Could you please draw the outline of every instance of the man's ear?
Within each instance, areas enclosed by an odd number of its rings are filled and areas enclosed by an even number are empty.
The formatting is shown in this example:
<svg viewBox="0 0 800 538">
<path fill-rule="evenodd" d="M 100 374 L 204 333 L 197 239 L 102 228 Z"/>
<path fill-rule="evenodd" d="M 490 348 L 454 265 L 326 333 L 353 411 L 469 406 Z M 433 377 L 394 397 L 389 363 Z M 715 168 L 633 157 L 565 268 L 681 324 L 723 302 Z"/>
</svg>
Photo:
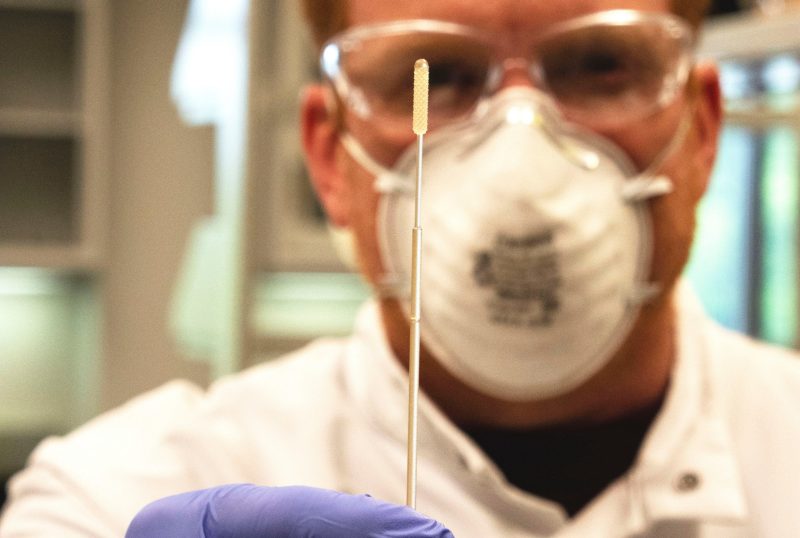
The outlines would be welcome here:
<svg viewBox="0 0 800 538">
<path fill-rule="evenodd" d="M 328 102 L 327 88 L 319 84 L 308 86 L 304 91 L 301 104 L 301 135 L 306 161 L 313 185 L 331 223 L 343 228 L 349 224 L 349 198 L 346 180 L 339 166 L 337 155 L 339 135 L 338 122 L 335 112 Z"/>
<path fill-rule="evenodd" d="M 718 70 L 715 64 L 709 63 L 701 63 L 695 67 L 693 76 L 695 85 L 694 89 L 696 130 L 697 134 L 696 166 L 704 173 L 707 183 L 715 163 L 723 117 L 723 105 Z M 705 191 L 706 184 L 702 187 Z"/>
</svg>

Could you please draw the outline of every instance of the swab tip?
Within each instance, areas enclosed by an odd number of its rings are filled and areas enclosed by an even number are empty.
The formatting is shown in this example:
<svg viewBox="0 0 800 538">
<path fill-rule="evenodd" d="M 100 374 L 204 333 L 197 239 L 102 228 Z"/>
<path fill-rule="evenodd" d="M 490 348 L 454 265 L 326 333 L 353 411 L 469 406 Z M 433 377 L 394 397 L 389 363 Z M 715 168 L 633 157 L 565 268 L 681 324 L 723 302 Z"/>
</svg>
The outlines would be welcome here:
<svg viewBox="0 0 800 538">
<path fill-rule="evenodd" d="M 418 135 L 422 135 L 426 133 L 428 128 L 428 103 L 429 81 L 429 67 L 428 62 L 424 59 L 417 59 L 414 65 L 413 109 L 413 115 L 412 128 L 414 133 Z"/>
</svg>

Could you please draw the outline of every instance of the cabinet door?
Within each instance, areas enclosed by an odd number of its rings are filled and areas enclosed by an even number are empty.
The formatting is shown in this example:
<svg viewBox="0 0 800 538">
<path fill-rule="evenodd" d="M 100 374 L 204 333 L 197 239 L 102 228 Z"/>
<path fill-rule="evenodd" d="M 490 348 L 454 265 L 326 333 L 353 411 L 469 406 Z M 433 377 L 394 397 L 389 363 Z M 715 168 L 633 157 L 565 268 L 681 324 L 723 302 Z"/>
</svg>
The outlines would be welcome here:
<svg viewBox="0 0 800 538">
<path fill-rule="evenodd" d="M 100 184 L 105 178 L 104 156 L 105 130 L 103 122 L 106 97 L 104 50 L 104 0 L 0 0 L 0 95 L 0 265 L 41 266 L 81 269 L 94 268 L 100 263 L 102 215 L 103 207 Z"/>
</svg>

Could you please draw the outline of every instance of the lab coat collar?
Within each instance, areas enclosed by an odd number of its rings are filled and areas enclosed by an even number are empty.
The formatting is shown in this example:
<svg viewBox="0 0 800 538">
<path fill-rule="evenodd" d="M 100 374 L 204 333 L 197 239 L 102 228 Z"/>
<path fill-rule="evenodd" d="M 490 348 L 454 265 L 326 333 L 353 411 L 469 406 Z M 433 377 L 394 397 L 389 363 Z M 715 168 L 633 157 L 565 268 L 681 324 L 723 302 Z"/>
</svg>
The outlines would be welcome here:
<svg viewBox="0 0 800 538">
<path fill-rule="evenodd" d="M 642 519 L 646 521 L 686 519 L 698 519 L 728 524 L 745 520 L 747 513 L 744 491 L 728 427 L 724 419 L 721 397 L 717 392 L 714 377 L 710 334 L 717 329 L 707 317 L 694 293 L 686 282 L 680 282 L 676 291 L 676 306 L 678 314 L 677 360 L 665 403 L 645 440 L 637 462 L 629 476 L 629 486 L 639 493 Z"/>
<path fill-rule="evenodd" d="M 523 492 L 507 482 L 500 471 L 475 443 L 454 424 L 422 390 L 419 395 L 418 448 L 420 471 L 418 490 L 418 506 L 424 507 L 427 496 L 436 492 L 426 492 L 423 464 L 428 462 L 449 473 L 460 485 L 460 489 L 493 509 L 503 520 L 516 522 L 537 535 L 550 535 L 566 522 L 566 513 L 558 504 Z M 405 448 L 407 431 L 407 417 L 408 377 L 407 372 L 393 355 L 383 330 L 378 303 L 369 300 L 362 308 L 358 315 L 354 334 L 348 343 L 346 377 L 359 411 L 367 415 L 366 420 L 399 445 Z"/>
<path fill-rule="evenodd" d="M 568 524 L 567 516 L 559 505 L 521 491 L 508 483 L 494 464 L 471 439 L 458 429 L 424 393 L 420 393 L 419 418 L 419 455 L 451 470 L 468 491 L 477 491 L 512 520 L 520 520 L 537 534 L 551 534 L 561 528 L 568 534 L 596 523 L 597 518 L 604 520 L 613 528 L 634 533 L 643 531 L 659 521 L 710 521 L 728 524 L 744 520 L 747 510 L 733 449 L 712 382 L 707 330 L 709 322 L 688 286 L 681 283 L 677 294 L 678 330 L 677 361 L 665 403 L 646 438 L 636 463 L 629 473 L 619 479 Z M 404 446 L 406 438 L 407 373 L 394 357 L 383 332 L 377 302 L 369 301 L 359 313 L 355 333 L 348 343 L 347 378 L 359 409 L 373 425 Z"/>
</svg>

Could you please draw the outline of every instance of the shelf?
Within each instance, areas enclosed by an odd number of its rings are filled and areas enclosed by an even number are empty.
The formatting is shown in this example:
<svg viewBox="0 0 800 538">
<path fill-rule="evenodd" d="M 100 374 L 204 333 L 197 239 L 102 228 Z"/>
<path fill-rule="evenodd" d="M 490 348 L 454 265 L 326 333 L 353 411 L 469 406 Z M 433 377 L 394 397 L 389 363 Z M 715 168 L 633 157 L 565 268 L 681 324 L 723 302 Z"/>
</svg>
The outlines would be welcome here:
<svg viewBox="0 0 800 538">
<path fill-rule="evenodd" d="M 42 138 L 31 138 L 0 136 L 0 246 L 19 244 L 44 247 L 73 245 L 80 239 L 80 201 L 81 187 L 78 171 L 78 144 L 74 139 L 66 137 Z"/>
<path fill-rule="evenodd" d="M 9 6 L 7 2 L 0 6 L 0 71 L 0 107 L 41 109 L 58 111 L 76 109 L 80 96 L 78 89 L 80 82 L 78 54 L 80 42 L 80 26 L 79 14 L 72 10 L 53 10 L 49 11 L 30 9 L 35 3 L 19 3 Z"/>
<path fill-rule="evenodd" d="M 0 265 L 85 270 L 99 269 L 102 247 L 107 141 L 105 134 L 107 46 L 105 18 L 107 14 L 105 0 L 0 0 L 0 157 Z"/>
<path fill-rule="evenodd" d="M 81 10 L 83 1 L 79 0 L 0 0 L 0 9 L 13 9 L 36 10 L 63 11 L 72 11 Z"/>
<path fill-rule="evenodd" d="M 258 362 L 276 357 L 294 350 L 314 339 L 323 336 L 345 335 L 351 333 L 360 306 L 371 293 L 359 275 L 351 273 L 260 273 L 254 287 L 249 331 L 253 341 L 253 361 Z"/>
<path fill-rule="evenodd" d="M 325 335 L 345 335 L 350 333 L 359 307 L 369 295 L 370 291 L 359 275 L 351 273 L 262 273 L 259 278 L 254 289 L 252 320 L 252 330 L 262 338 L 289 339 L 308 339 Z"/>
<path fill-rule="evenodd" d="M 94 397 L 86 383 L 95 377 L 89 372 L 97 357 L 93 348 L 84 344 L 85 340 L 96 336 L 97 326 L 89 305 L 92 289 L 86 278 L 73 272 L 1 268 L 0 273 L 0 368 L 4 375 L 0 376 L 0 473 L 21 467 L 25 457 L 37 441 L 47 435 L 67 431 L 86 416 L 86 402 Z"/>
<path fill-rule="evenodd" d="M 705 24 L 698 52 L 701 57 L 709 57 L 719 60 L 727 58 L 753 59 L 793 50 L 800 50 L 800 9 L 792 8 L 777 16 L 767 16 L 757 11 L 717 18 Z"/>
<path fill-rule="evenodd" d="M 756 127 L 765 127 L 777 124 L 781 124 L 792 125 L 800 128 L 800 104 L 792 109 L 784 110 L 775 110 L 767 107 L 739 108 L 728 107 L 725 111 L 726 121 L 746 124 Z"/>
<path fill-rule="evenodd" d="M 41 267 L 46 268 L 85 271 L 93 271 L 99 269 L 101 263 L 99 253 L 80 244 L 65 246 L 34 246 L 27 244 L 0 244 L 0 267 Z"/>
<path fill-rule="evenodd" d="M 0 323 L 4 329 L 0 335 L 0 365 L 4 373 L 0 383 L 0 432 L 37 433 L 64 426 L 69 420 L 71 411 L 69 405 L 73 384 L 71 351 L 73 347 L 72 319 L 76 310 L 72 300 L 76 293 L 71 279 L 40 273 L 29 276 L 5 269 L 0 276 L 0 280 L 5 286 L 15 281 L 25 289 L 0 290 Z"/>
<path fill-rule="evenodd" d="M 47 427 L 37 431 L 32 428 L 20 432 L 4 430 L 0 428 L 0 442 L 0 475 L 3 475 L 15 472 L 23 467 L 29 455 L 39 443 L 43 439 L 54 432 L 59 432 L 64 428 L 59 425 L 56 429 L 49 424 Z"/>
<path fill-rule="evenodd" d="M 98 412 L 102 333 L 101 308 L 105 299 L 102 285 L 108 167 L 108 112 L 110 45 L 109 41 L 110 5 L 109 0 L 0 0 L 0 476 L 20 468 L 35 444 L 45 436 L 68 431 Z"/>
<path fill-rule="evenodd" d="M 81 133 L 81 114 L 71 111 L 60 111 L 43 109 L 7 108 L 0 107 L 0 136 L 43 137 L 79 137 Z"/>
<path fill-rule="evenodd" d="M 57 432 L 64 429 L 64 425 L 67 421 L 64 416 L 66 413 L 63 402 L 49 403 L 51 407 L 33 410 L 26 407 L 19 409 L 6 407 L 0 415 L 0 440 L 9 437 L 21 437 L 29 435 L 39 437 L 42 432 Z"/>
</svg>

